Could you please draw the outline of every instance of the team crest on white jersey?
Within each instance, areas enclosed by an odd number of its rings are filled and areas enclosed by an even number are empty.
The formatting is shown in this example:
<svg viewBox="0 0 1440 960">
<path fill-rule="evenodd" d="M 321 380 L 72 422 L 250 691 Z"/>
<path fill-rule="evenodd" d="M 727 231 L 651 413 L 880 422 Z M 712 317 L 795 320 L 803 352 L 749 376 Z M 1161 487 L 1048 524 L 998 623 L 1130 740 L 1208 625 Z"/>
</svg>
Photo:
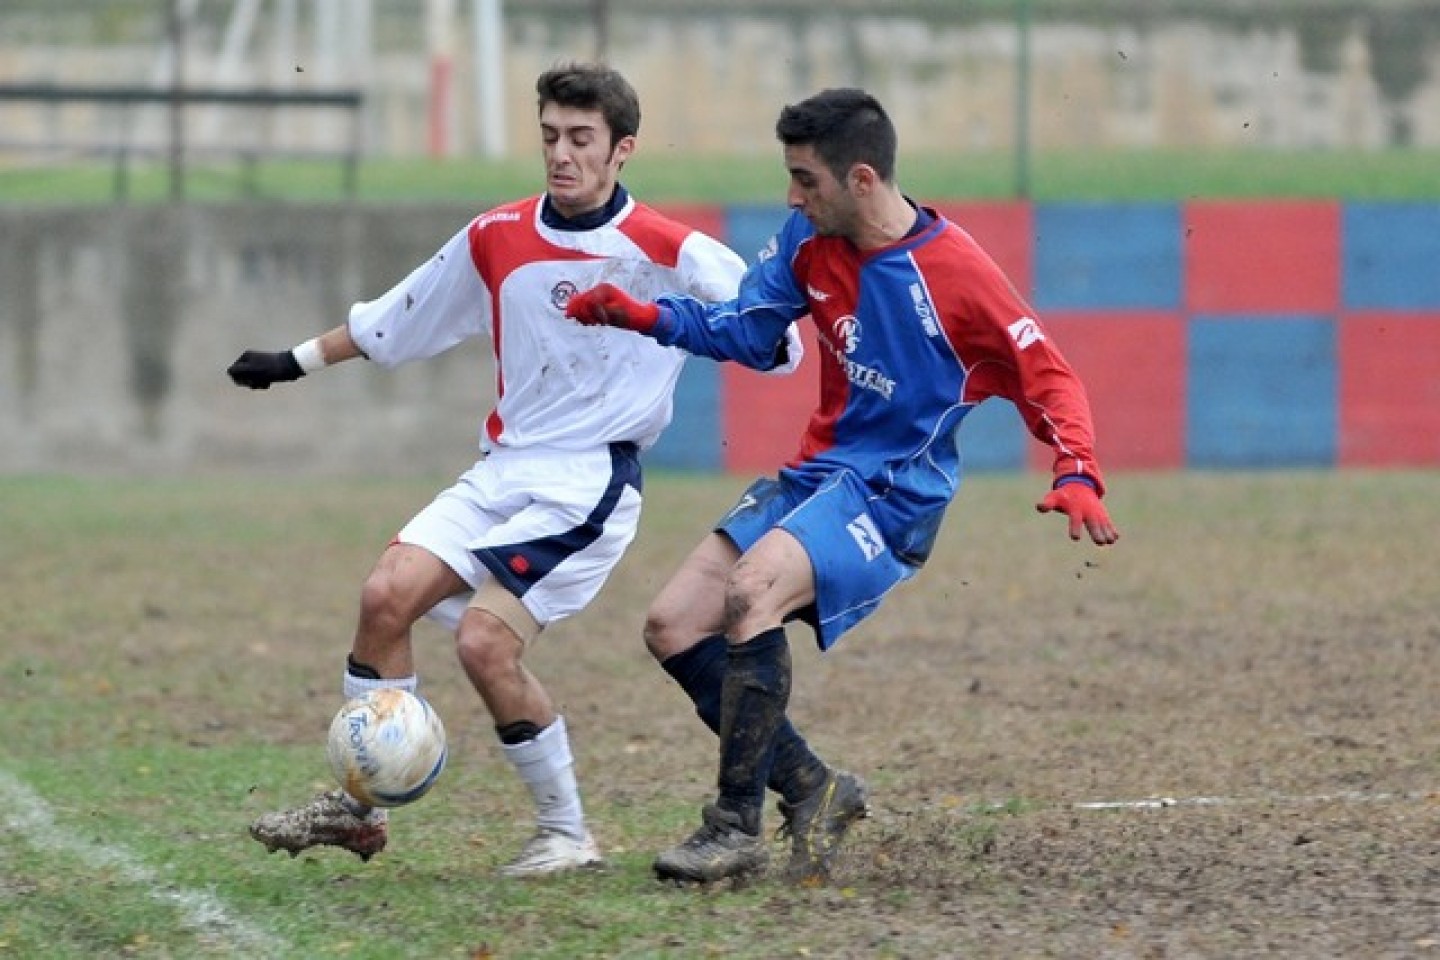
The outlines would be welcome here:
<svg viewBox="0 0 1440 960">
<path fill-rule="evenodd" d="M 846 354 L 851 354 L 859 347 L 860 331 L 858 320 L 854 315 L 847 314 L 836 319 L 833 325 L 834 332 L 838 343 L 843 344 L 843 349 Z"/>
<path fill-rule="evenodd" d="M 886 547 L 884 541 L 874 523 L 873 519 L 867 514 L 861 513 L 848 522 L 846 528 L 864 555 L 867 561 L 872 561 L 885 552 Z"/>
<path fill-rule="evenodd" d="M 1022 317 L 1008 326 L 1008 331 L 1020 350 L 1024 350 L 1036 343 L 1045 339 L 1037 321 L 1029 317 Z"/>
<path fill-rule="evenodd" d="M 570 299 L 578 292 L 577 286 L 572 282 L 567 280 L 558 282 L 552 289 L 550 295 L 550 300 L 553 306 L 562 311 L 566 308 Z"/>
</svg>

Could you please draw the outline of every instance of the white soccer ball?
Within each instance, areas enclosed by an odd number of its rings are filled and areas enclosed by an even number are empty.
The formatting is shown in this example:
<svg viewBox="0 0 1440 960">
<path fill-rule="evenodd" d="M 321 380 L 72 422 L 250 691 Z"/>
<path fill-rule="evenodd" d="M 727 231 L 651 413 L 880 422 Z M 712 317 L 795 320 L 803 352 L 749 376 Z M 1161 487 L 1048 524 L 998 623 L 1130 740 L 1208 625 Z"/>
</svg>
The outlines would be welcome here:
<svg viewBox="0 0 1440 960">
<path fill-rule="evenodd" d="M 416 801 L 429 791 L 446 765 L 447 753 L 446 734 L 440 717 L 422 697 L 398 688 L 379 688 L 347 702 L 334 717 L 328 733 L 327 752 L 332 771 L 342 788 L 357 801 L 376 807 L 397 807 Z"/>
</svg>

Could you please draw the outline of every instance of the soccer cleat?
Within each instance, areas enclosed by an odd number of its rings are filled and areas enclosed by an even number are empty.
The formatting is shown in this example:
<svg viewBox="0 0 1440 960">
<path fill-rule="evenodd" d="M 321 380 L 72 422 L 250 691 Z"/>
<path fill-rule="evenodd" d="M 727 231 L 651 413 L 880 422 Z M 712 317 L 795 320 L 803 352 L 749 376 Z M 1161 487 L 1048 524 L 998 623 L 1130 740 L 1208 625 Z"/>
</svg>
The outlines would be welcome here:
<svg viewBox="0 0 1440 960">
<path fill-rule="evenodd" d="M 784 821 L 778 832 L 779 837 L 790 836 L 793 850 L 785 872 L 791 882 L 808 883 L 822 882 L 829 877 L 834 855 L 851 824 L 869 814 L 866 786 L 859 778 L 845 771 L 828 770 L 824 783 L 808 797 L 793 805 L 781 800 L 778 805 Z"/>
<path fill-rule="evenodd" d="M 740 814 L 707 804 L 702 813 L 703 824 L 690 838 L 658 855 L 652 867 L 659 879 L 705 883 L 741 876 L 762 870 L 767 863 L 769 854 L 764 841 L 757 835 L 746 831 Z"/>
<path fill-rule="evenodd" d="M 263 815 L 253 822 L 249 829 L 250 835 L 272 852 L 283 848 L 294 857 L 300 852 L 316 845 L 337 846 L 353 852 L 365 861 L 385 848 L 388 835 L 388 813 L 381 809 L 373 809 L 363 815 L 355 814 L 347 804 L 340 790 L 322 793 L 309 802 L 296 808 Z"/>
<path fill-rule="evenodd" d="M 557 831 L 542 829 L 528 841 L 514 860 L 499 869 L 501 876 L 516 878 L 542 876 L 574 869 L 600 867 L 603 862 L 599 847 L 588 831 L 582 840 L 578 840 Z"/>
</svg>

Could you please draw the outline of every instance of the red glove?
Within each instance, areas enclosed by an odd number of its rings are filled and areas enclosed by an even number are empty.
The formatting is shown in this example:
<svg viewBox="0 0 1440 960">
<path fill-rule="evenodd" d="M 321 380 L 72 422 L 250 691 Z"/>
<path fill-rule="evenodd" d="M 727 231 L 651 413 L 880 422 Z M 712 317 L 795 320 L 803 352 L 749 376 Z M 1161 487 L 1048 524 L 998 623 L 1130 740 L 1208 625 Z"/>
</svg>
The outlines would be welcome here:
<svg viewBox="0 0 1440 960">
<path fill-rule="evenodd" d="M 1120 537 L 1094 488 L 1087 482 L 1077 479 L 1062 483 L 1050 491 L 1036 506 L 1040 513 L 1061 512 L 1069 518 L 1069 535 L 1072 540 L 1080 540 L 1082 529 L 1088 532 L 1092 541 L 1101 546 L 1112 544 Z"/>
<path fill-rule="evenodd" d="M 612 284 L 602 283 L 590 290 L 572 295 L 566 305 L 566 316 L 588 326 L 607 325 L 649 334 L 658 320 L 660 311 L 656 304 L 637 301 Z"/>
</svg>

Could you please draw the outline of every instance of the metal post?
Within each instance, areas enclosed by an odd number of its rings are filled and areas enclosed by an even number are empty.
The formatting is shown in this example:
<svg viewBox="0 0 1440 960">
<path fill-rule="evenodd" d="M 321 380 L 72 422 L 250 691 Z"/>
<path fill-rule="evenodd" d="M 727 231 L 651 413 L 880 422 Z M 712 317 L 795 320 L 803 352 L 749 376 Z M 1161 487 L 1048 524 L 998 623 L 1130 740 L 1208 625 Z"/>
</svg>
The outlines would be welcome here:
<svg viewBox="0 0 1440 960">
<path fill-rule="evenodd" d="M 441 159 L 452 155 L 453 141 L 451 136 L 453 104 L 453 35 L 455 8 L 455 0 L 426 0 L 426 40 L 429 63 L 428 152 L 430 158 Z"/>
<path fill-rule="evenodd" d="M 610 47 L 610 27 L 609 4 L 608 0 L 592 0 L 592 11 L 596 34 L 596 61 L 605 62 L 608 56 Z"/>
<path fill-rule="evenodd" d="M 130 142 L 129 138 L 131 129 L 129 105 L 122 103 L 116 108 L 119 116 L 118 133 L 118 143 L 114 158 L 115 166 L 113 181 L 113 199 L 118 204 L 125 204 L 129 198 L 129 173 L 128 169 Z"/>
<path fill-rule="evenodd" d="M 1031 113 L 1030 67 L 1031 55 L 1031 27 L 1030 0 L 1017 0 L 1017 34 L 1018 46 L 1016 62 L 1015 165 L 1015 194 L 1018 199 L 1029 199 L 1031 195 L 1031 152 L 1030 135 Z"/>
<path fill-rule="evenodd" d="M 501 158 L 507 153 L 504 80 L 505 55 L 504 32 L 504 13 L 502 0 L 475 0 L 473 10 L 474 52 L 477 118 L 481 154 L 487 159 Z"/>
<path fill-rule="evenodd" d="M 179 8 L 179 0 L 169 0 L 167 12 L 167 33 L 172 52 L 171 94 L 169 106 L 169 195 L 172 202 L 182 202 L 185 197 L 185 140 L 183 94 L 184 88 L 184 54 L 185 32 L 183 18 Z"/>
</svg>

